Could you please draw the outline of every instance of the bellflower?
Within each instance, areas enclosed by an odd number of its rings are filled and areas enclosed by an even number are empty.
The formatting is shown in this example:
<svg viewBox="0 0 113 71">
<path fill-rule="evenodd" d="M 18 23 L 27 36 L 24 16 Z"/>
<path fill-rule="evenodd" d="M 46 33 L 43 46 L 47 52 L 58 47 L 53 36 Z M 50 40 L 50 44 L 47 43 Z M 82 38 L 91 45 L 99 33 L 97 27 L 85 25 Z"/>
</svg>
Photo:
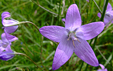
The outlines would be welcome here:
<svg viewBox="0 0 113 71">
<path fill-rule="evenodd" d="M 9 12 L 3 12 L 1 16 L 2 18 L 2 23 L 4 27 L 3 26 L 4 30 L 4 31 L 8 39 L 8 40 L 12 40 L 13 41 L 19 39 L 16 37 L 9 34 L 12 33 L 15 31 L 17 31 L 15 30 L 19 27 L 17 25 L 15 26 L 11 26 L 9 25 L 14 25 L 19 23 L 19 22 L 13 19 L 6 20 L 8 19 L 5 18 L 11 18 L 11 16 Z M 9 26 L 11 27 L 6 27 Z"/>
<path fill-rule="evenodd" d="M 101 64 L 99 64 L 102 69 L 98 69 L 97 71 L 107 71 L 107 69 Z"/>
<path fill-rule="evenodd" d="M 9 33 L 9 34 L 14 32 L 18 27 L 16 24 L 20 23 L 19 22 L 19 21 L 13 19 L 9 19 L 9 20 L 5 18 L 11 18 L 11 16 L 9 12 L 3 12 L 1 16 L 2 18 L 2 23 L 4 27 L 3 27 L 5 32 Z M 17 26 L 11 26 L 9 25 L 15 25 Z M 10 26 L 10 27 L 6 27 L 9 26 Z"/>
<path fill-rule="evenodd" d="M 107 24 L 111 21 L 113 24 L 113 12 L 112 7 L 110 3 L 108 3 L 107 8 L 104 19 L 104 24 L 107 25 L 109 25 Z M 98 17 L 100 18 L 101 17 L 101 13 L 98 13 Z"/>
<path fill-rule="evenodd" d="M 5 33 L 4 32 L 1 36 L 2 41 L 1 39 L 0 42 L 0 59 L 3 60 L 7 61 L 8 60 L 13 58 L 14 57 L 13 53 L 15 53 L 11 50 L 11 46 L 10 48 L 12 40 L 10 39 L 11 40 L 7 40 L 10 38 L 7 38 Z M 14 39 L 13 40 L 14 42 Z"/>
<path fill-rule="evenodd" d="M 97 36 L 104 28 L 104 23 L 102 22 L 95 22 L 91 23 L 81 26 L 81 18 L 78 8 L 76 4 L 72 4 L 68 9 L 67 11 L 66 18 L 65 20 L 64 18 L 65 23 L 65 27 L 57 26 L 45 26 L 39 29 L 40 33 L 47 38 L 53 41 L 58 42 L 59 42 L 59 44 L 56 50 L 53 61 L 52 69 L 55 70 L 62 66 L 62 65 L 68 61 L 73 53 L 73 52 L 81 59 L 87 63 L 93 66 L 98 66 L 99 64 L 97 59 L 92 49 L 86 40 L 89 40 Z"/>
</svg>

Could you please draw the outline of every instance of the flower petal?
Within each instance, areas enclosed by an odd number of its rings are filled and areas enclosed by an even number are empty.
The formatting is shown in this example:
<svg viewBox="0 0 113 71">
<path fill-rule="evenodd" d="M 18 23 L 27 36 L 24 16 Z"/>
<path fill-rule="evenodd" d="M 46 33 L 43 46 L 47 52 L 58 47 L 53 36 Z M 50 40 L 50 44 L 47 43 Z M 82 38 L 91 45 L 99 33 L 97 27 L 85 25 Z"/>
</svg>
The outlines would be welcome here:
<svg viewBox="0 0 113 71">
<path fill-rule="evenodd" d="M 79 36 L 79 34 L 77 34 L 79 31 L 79 33 L 82 32 L 83 34 L 83 36 L 85 40 L 89 40 L 95 37 L 99 34 L 101 33 L 104 28 L 104 23 L 102 22 L 92 22 L 94 23 L 90 23 L 82 26 L 78 28 L 77 32 L 76 30 L 76 36 L 80 37 Z"/>
<path fill-rule="evenodd" d="M 101 17 L 101 13 L 98 13 L 97 15 L 100 19 Z"/>
<path fill-rule="evenodd" d="M 73 42 L 75 43 L 75 47 L 74 51 L 77 56 L 82 60 L 87 63 L 93 66 L 99 66 L 99 63 L 92 49 L 86 40 L 80 39 L 79 37 L 78 41 L 79 40 L 79 42 L 77 41 Z"/>
<path fill-rule="evenodd" d="M 10 34 L 11 33 L 15 32 L 17 30 L 18 26 L 12 26 L 10 27 L 5 27 L 4 30 L 8 33 Z"/>
<path fill-rule="evenodd" d="M 107 8 L 106 12 L 107 11 L 111 11 L 112 9 L 112 7 L 110 3 L 108 3 Z"/>
<path fill-rule="evenodd" d="M 63 18 L 62 21 L 65 22 L 65 18 Z"/>
<path fill-rule="evenodd" d="M 42 35 L 51 40 L 56 42 L 60 42 L 60 41 L 62 37 L 62 35 L 63 37 L 65 33 L 66 35 L 66 31 L 64 27 L 56 26 L 45 26 L 39 29 L 39 30 Z"/>
<path fill-rule="evenodd" d="M 8 39 L 6 38 L 6 34 L 4 33 L 3 32 L 1 36 L 2 42 L 3 43 L 4 42 L 9 43 Z"/>
<path fill-rule="evenodd" d="M 104 22 L 106 26 L 107 26 L 111 20 L 112 24 L 113 22 L 113 11 L 108 11 L 110 12 L 106 12 L 104 19 Z M 106 25 L 106 24 L 107 24 L 107 25 Z"/>
<path fill-rule="evenodd" d="M 2 41 L 8 43 L 13 41 L 18 40 L 18 38 L 14 36 L 9 34 L 6 32 L 1 35 Z"/>
<path fill-rule="evenodd" d="M 99 64 L 102 69 L 98 69 L 97 71 L 107 71 L 107 69 L 103 66 L 105 65 Z"/>
<path fill-rule="evenodd" d="M 11 17 L 10 13 L 8 12 L 3 12 L 1 16 L 2 16 L 2 21 L 4 18 Z"/>
<path fill-rule="evenodd" d="M 1 16 L 2 16 L 2 23 L 5 29 L 6 28 L 6 31 L 9 33 L 11 33 L 15 31 L 18 27 L 18 26 L 7 27 L 8 26 L 15 25 L 19 23 L 19 21 L 13 19 L 7 20 L 4 18 L 11 17 L 10 13 L 8 12 L 3 12 Z"/>
<path fill-rule="evenodd" d="M 99 64 L 102 69 L 106 68 L 101 64 Z"/>
<path fill-rule="evenodd" d="M 14 56 L 15 55 L 11 53 L 15 53 L 12 51 L 5 51 L 0 54 L 0 59 L 3 60 L 7 61 L 8 60 L 12 59 Z"/>
<path fill-rule="evenodd" d="M 18 40 L 18 38 L 5 32 L 7 40 L 11 42 L 13 41 Z"/>
<path fill-rule="evenodd" d="M 78 27 L 81 26 L 81 17 L 79 11 L 79 10 L 76 4 L 72 4 L 68 9 L 67 11 L 65 23 L 65 28 L 70 30 L 71 31 L 72 31 Z"/>
<path fill-rule="evenodd" d="M 60 42 L 56 50 L 54 57 L 52 68 L 54 70 L 58 69 L 60 67 L 67 62 L 73 53 L 73 47 L 72 42 L 65 40 L 61 42 Z"/>
<path fill-rule="evenodd" d="M 6 48 L 3 47 L 1 48 L 4 48 L 5 51 L 2 51 L 0 55 L 0 59 L 3 60 L 7 61 L 8 60 L 12 59 L 14 56 L 13 52 L 14 54 L 13 50 L 12 52 L 10 45 L 11 47 L 11 43 L 9 43 Z"/>
<path fill-rule="evenodd" d="M 19 24 L 19 21 L 13 19 L 7 20 L 3 19 L 2 22 L 3 26 L 7 27 L 8 26 L 16 25 Z"/>
</svg>

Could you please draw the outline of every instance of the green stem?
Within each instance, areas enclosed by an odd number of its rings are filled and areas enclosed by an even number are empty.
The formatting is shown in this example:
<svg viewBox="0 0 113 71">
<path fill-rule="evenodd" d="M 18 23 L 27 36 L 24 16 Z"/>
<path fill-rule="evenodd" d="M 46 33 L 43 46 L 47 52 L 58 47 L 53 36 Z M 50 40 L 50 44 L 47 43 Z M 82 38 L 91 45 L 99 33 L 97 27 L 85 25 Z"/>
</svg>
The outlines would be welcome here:
<svg viewBox="0 0 113 71">
<path fill-rule="evenodd" d="M 42 55 L 43 49 L 42 51 L 43 45 L 43 35 L 41 38 L 41 44 L 40 42 L 41 46 L 40 52 L 41 50 L 40 56 L 41 60 L 41 64 L 45 70 L 46 71 L 47 71 L 47 70 L 43 64 L 43 60 L 42 62 L 43 58 L 42 56 L 44 55 Z"/>
<path fill-rule="evenodd" d="M 30 57 L 23 53 L 21 53 L 15 52 L 14 54 L 22 55 L 26 57 L 38 67 L 36 68 L 41 68 L 39 69 L 44 70 L 34 62 Z"/>
<path fill-rule="evenodd" d="M 80 15 L 81 13 L 81 0 L 79 0 L 79 5 Z"/>
<path fill-rule="evenodd" d="M 106 8 L 107 10 L 107 5 L 109 0 L 106 0 L 105 6 L 104 6 L 102 14 L 100 21 L 103 21 L 105 14 Z M 95 37 L 93 46 L 91 47 L 94 49 L 98 36 L 96 37 Z"/>
<path fill-rule="evenodd" d="M 37 0 L 31 0 L 33 3 L 37 5 L 44 10 L 54 15 L 58 16 L 58 14 L 51 11 L 40 5 L 38 0 L 36 1 L 38 2 L 34 2 Z"/>
<path fill-rule="evenodd" d="M 82 63 L 80 67 L 79 71 L 81 71 L 82 67 L 84 62 L 82 60 Z"/>
<path fill-rule="evenodd" d="M 99 7 L 95 0 L 93 0 L 95 4 L 100 12 L 101 14 L 102 12 Z"/>
<path fill-rule="evenodd" d="M 38 30 L 40 29 L 32 22 L 28 21 L 24 21 L 19 23 L 20 24 L 29 23 L 36 27 L 37 31 Z"/>
<path fill-rule="evenodd" d="M 105 14 L 107 8 L 108 2 L 110 0 L 106 0 L 105 5 L 104 4 L 102 15 L 100 21 L 103 21 Z"/>
<path fill-rule="evenodd" d="M 105 14 L 107 8 L 108 2 L 110 0 L 106 0 L 105 5 L 104 4 L 102 15 L 100 21 L 103 21 Z M 95 37 L 93 46 L 91 47 L 94 49 L 98 36 L 96 37 Z"/>
<path fill-rule="evenodd" d="M 28 21 L 23 21 L 16 24 L 4 26 L 7 27 L 13 26 L 21 24 L 29 23 L 36 27 L 37 31 L 38 30 L 40 29 L 32 22 Z"/>
<path fill-rule="evenodd" d="M 88 65 L 87 63 L 85 70 L 86 71 L 87 71 Z"/>
<path fill-rule="evenodd" d="M 62 0 L 60 0 L 59 3 L 59 8 L 58 19 L 58 23 L 60 23 L 60 17 L 61 11 L 60 13 L 61 4 Z"/>
</svg>

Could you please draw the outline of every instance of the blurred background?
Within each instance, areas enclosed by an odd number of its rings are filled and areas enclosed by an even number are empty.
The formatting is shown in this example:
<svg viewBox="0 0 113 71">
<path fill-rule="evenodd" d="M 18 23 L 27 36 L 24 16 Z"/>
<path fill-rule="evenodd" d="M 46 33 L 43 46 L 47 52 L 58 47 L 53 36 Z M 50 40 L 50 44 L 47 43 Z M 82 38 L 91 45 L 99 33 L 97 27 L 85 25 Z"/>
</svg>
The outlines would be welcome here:
<svg viewBox="0 0 113 71">
<path fill-rule="evenodd" d="M 16 20 L 21 21 L 30 21 L 34 23 L 39 28 L 43 27 L 44 26 L 53 25 L 64 26 L 64 24 L 66 23 L 62 22 L 62 18 L 65 18 L 67 10 L 70 5 L 75 3 L 78 7 L 81 15 L 82 21 L 82 25 L 97 21 L 100 21 L 100 19 L 97 15 L 97 14 L 99 11 L 95 4 L 93 0 L 90 0 L 90 2 L 85 1 L 87 0 L 82 1 L 84 0 L 0 0 L 0 14 L 2 14 L 2 12 L 7 11 L 11 13 L 11 17 Z M 12 50 L 16 51 L 17 52 L 23 53 L 30 57 L 39 67 L 37 69 L 37 67 L 31 60 L 24 56 L 20 55 L 14 55 L 16 56 L 12 59 L 8 61 L 4 61 L 0 60 L 0 71 L 52 71 L 52 64 L 55 51 L 57 47 L 58 43 L 52 41 L 42 36 L 39 32 L 32 24 L 26 23 L 27 24 L 23 24 L 19 25 L 19 27 L 16 32 L 12 33 L 14 35 L 19 38 L 19 39 L 13 42 L 11 46 Z M 105 28 L 105 29 L 99 36 L 97 40 L 96 46 L 93 49 L 100 63 L 104 65 L 108 70 L 109 71 L 113 71 L 113 58 L 112 60 L 113 52 L 113 25 L 112 23 L 109 27 Z M 73 53 L 73 54 L 69 60 L 61 67 L 57 70 L 56 71 L 85 71 L 86 67 L 87 69 L 87 71 L 95 71 L 101 67 L 93 67 L 89 65 L 88 65 L 80 59 Z M 104 2 L 106 0 L 96 0 L 96 2 L 99 6 L 101 10 L 103 10 Z M 1 26 L 0 34 L 2 34 L 4 32 L 2 28 L 3 27 L 2 22 L 1 23 L 0 28 Z M 109 2 L 112 6 L 113 8 L 113 0 L 109 0 Z M 91 47 L 93 43 L 94 42 L 92 42 Z M 89 39 L 88 43 L 90 41 Z M 80 65 L 84 64 L 83 65 L 83 66 Z M 1 16 L 0 19 L 1 21 Z"/>
</svg>

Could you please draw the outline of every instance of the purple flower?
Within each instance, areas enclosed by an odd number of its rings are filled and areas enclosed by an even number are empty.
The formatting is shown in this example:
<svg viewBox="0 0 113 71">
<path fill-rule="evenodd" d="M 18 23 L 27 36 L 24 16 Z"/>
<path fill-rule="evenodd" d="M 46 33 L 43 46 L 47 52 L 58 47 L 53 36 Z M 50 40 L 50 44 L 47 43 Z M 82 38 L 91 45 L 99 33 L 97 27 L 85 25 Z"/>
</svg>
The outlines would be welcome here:
<svg viewBox="0 0 113 71">
<path fill-rule="evenodd" d="M 112 19 L 113 21 L 113 14 L 112 5 L 111 7 L 110 3 L 108 3 L 107 8 L 104 19 L 105 26 L 106 25 L 107 25 L 111 20 L 113 24 L 113 22 Z M 98 13 L 98 17 L 100 18 L 101 17 L 101 13 Z"/>
<path fill-rule="evenodd" d="M 9 20 L 5 18 L 11 18 L 11 16 L 9 12 L 3 12 L 1 16 L 2 18 L 2 23 L 4 27 L 3 27 L 5 32 L 9 33 L 9 34 L 14 32 L 18 27 L 17 25 L 16 24 L 20 23 L 19 22 L 13 19 L 9 19 Z M 17 26 L 11 26 L 9 25 L 16 25 Z M 10 26 L 10 27 L 6 27 L 9 26 Z"/>
<path fill-rule="evenodd" d="M 102 69 L 98 69 L 97 71 L 107 71 L 107 70 L 102 64 L 98 64 L 100 65 Z"/>
<path fill-rule="evenodd" d="M 14 57 L 13 53 L 15 52 L 12 51 L 10 45 L 11 47 L 11 42 L 14 41 L 14 37 L 11 41 L 11 38 L 7 37 L 9 38 L 7 38 L 5 33 L 4 32 L 1 36 L 2 41 L 1 39 L 0 42 L 0 59 L 3 60 L 7 61 L 8 60 L 13 58 Z M 8 39 L 9 39 L 9 40 L 8 41 Z"/>
<path fill-rule="evenodd" d="M 13 19 L 8 20 L 5 18 L 11 18 L 11 16 L 9 12 L 3 12 L 1 16 L 2 16 L 2 23 L 4 27 L 3 26 L 4 30 L 4 33 L 5 31 L 6 37 L 9 39 L 7 40 L 13 41 L 19 39 L 16 37 L 9 34 L 12 33 L 15 31 L 17 31 L 15 30 L 19 27 L 17 25 L 15 26 L 11 26 L 10 25 L 18 24 L 19 22 Z M 10 26 L 9 28 L 6 26 Z"/>
<path fill-rule="evenodd" d="M 89 40 L 97 36 L 104 28 L 104 23 L 102 22 L 95 22 L 91 23 L 81 26 L 81 18 L 78 8 L 76 4 L 72 4 L 67 11 L 66 18 L 64 21 L 65 21 L 65 27 L 57 26 L 45 26 L 39 29 L 40 33 L 47 38 L 53 41 L 58 42 L 59 42 L 59 44 L 56 50 L 53 61 L 52 69 L 55 70 L 62 66 L 62 65 L 68 61 L 73 53 L 73 52 L 81 59 L 87 63 L 93 66 L 98 66 L 99 64 L 97 59 L 92 49 L 86 40 Z"/>
</svg>

